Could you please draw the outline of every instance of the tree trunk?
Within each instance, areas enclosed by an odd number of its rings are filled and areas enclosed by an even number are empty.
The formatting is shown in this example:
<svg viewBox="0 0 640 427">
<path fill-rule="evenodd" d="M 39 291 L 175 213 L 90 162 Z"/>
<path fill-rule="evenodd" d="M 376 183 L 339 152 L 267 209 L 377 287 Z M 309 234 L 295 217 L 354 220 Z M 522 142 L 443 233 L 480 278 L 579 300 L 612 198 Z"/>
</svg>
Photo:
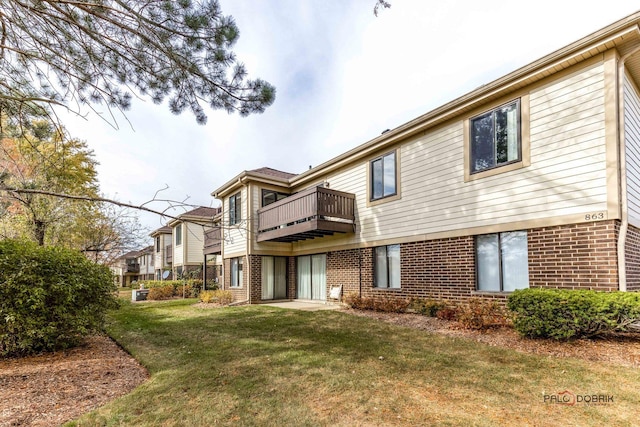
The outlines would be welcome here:
<svg viewBox="0 0 640 427">
<path fill-rule="evenodd" d="M 43 221 L 38 220 L 34 220 L 34 232 L 35 238 L 39 246 L 44 246 L 45 235 L 46 227 L 46 223 Z"/>
</svg>

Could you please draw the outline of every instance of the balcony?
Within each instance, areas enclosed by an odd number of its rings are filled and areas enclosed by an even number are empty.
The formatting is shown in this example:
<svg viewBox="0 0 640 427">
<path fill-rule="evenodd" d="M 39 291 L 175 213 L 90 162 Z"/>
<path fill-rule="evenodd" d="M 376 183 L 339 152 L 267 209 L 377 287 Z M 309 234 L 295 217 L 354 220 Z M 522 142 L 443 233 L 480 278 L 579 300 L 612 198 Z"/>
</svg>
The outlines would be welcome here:
<svg viewBox="0 0 640 427">
<path fill-rule="evenodd" d="M 220 225 L 207 230 L 204 233 L 204 243 L 203 254 L 207 255 L 210 254 L 217 254 L 221 253 L 222 231 Z"/>
<path fill-rule="evenodd" d="M 166 247 L 165 245 L 165 259 L 167 264 L 171 264 L 172 262 L 173 254 L 172 247 L 171 245 L 167 245 Z"/>
<path fill-rule="evenodd" d="M 127 263 L 126 266 L 126 273 L 139 273 L 140 271 L 140 265 L 137 263 Z"/>
<path fill-rule="evenodd" d="M 294 242 L 339 233 L 353 233 L 355 229 L 355 195 L 322 187 L 313 187 L 264 207 L 258 210 L 258 220 L 259 220 L 257 241 Z"/>
</svg>

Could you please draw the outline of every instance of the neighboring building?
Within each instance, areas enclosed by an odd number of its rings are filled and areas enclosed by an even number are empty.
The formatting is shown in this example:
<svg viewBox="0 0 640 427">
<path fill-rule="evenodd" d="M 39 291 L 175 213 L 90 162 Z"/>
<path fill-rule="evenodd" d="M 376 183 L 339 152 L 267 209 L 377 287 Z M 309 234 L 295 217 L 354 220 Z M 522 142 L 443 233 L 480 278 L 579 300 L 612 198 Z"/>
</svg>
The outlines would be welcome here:
<svg viewBox="0 0 640 427">
<path fill-rule="evenodd" d="M 172 234 L 172 227 L 164 226 L 153 231 L 150 235 L 154 240 L 154 268 L 155 280 L 172 280 L 172 263 L 173 257 Z"/>
<path fill-rule="evenodd" d="M 213 227 L 205 230 L 204 235 L 203 257 L 204 257 L 204 285 L 206 289 L 217 287 L 221 286 L 222 268 L 222 258 L 221 254 L 222 246 L 222 209 L 218 207 L 218 211 L 213 218 Z"/>
<path fill-rule="evenodd" d="M 539 287 L 605 290 L 640 290 L 640 13 L 632 15 L 359 146 L 327 162 L 296 176 L 266 168 L 241 173 L 211 194 L 222 201 L 224 231 L 219 248 L 224 265 L 224 288 L 232 290 L 236 301 L 258 302 L 277 299 L 326 300 L 332 287 L 342 285 L 343 292 L 378 297 L 465 299 L 476 296 L 501 298 L 518 288 Z"/>
<path fill-rule="evenodd" d="M 139 280 L 140 270 L 140 265 L 138 262 L 139 251 L 131 251 L 117 258 L 111 268 L 117 284 L 122 287 L 128 287 L 132 286 L 132 282 Z"/>
<path fill-rule="evenodd" d="M 154 280 L 155 275 L 154 264 L 155 263 L 154 256 L 154 246 L 152 245 L 145 248 L 138 252 L 138 257 L 137 261 L 139 265 L 139 276 L 138 280 Z"/>
<path fill-rule="evenodd" d="M 186 275 L 194 275 L 197 277 L 202 277 L 203 266 L 205 262 L 205 258 L 203 254 L 204 242 L 204 235 L 205 231 L 213 227 L 215 216 L 220 213 L 220 208 L 199 207 L 180 215 L 175 219 L 169 222 L 168 225 L 172 230 L 172 269 L 174 278 L 180 278 Z"/>
</svg>

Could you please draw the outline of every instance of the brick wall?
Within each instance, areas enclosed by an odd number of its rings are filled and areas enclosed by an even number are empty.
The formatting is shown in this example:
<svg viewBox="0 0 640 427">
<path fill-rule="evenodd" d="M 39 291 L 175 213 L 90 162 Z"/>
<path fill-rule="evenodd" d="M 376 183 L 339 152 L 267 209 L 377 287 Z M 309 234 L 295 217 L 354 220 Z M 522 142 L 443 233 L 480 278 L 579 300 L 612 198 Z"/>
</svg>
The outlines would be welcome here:
<svg viewBox="0 0 640 427">
<path fill-rule="evenodd" d="M 353 292 L 366 297 L 429 298 L 451 300 L 463 300 L 477 296 L 504 299 L 506 294 L 479 292 L 475 291 L 475 249 L 473 236 L 462 237 L 401 244 L 401 289 L 381 289 L 373 287 L 373 248 L 367 248 L 327 252 L 327 293 L 332 286 L 343 285 L 343 297 Z M 611 220 L 528 230 L 529 282 L 531 287 L 544 287 L 611 291 L 618 289 L 617 261 L 617 240 L 619 232 L 619 221 Z M 244 283 L 242 289 L 231 289 L 235 300 L 245 300 L 247 281 L 251 276 L 251 303 L 261 301 L 261 256 L 252 256 L 244 260 Z M 628 289 L 640 290 L 640 230 L 630 226 L 627 242 Z M 288 298 L 296 298 L 296 257 L 288 257 Z M 225 289 L 229 289 L 230 277 L 230 261 L 225 259 Z"/>
<path fill-rule="evenodd" d="M 366 251 L 372 251 L 369 249 L 355 249 L 351 250 L 332 252 L 327 253 L 327 275 L 326 279 L 327 283 L 327 290 L 335 286 L 342 285 L 343 287 L 342 295 L 344 296 L 350 293 L 359 291 L 360 277 L 360 261 L 361 252 Z"/>
<path fill-rule="evenodd" d="M 588 289 L 606 291 L 618 290 L 617 257 L 617 241 L 619 230 L 619 222 L 614 220 L 605 221 L 550 227 L 528 230 L 529 268 L 529 281 L 531 287 L 545 287 L 575 289 Z"/>
<path fill-rule="evenodd" d="M 250 270 L 250 303 L 256 303 L 261 301 L 262 289 L 261 290 L 262 274 L 262 256 L 251 255 L 249 256 L 248 269 L 246 270 Z"/>
<path fill-rule="evenodd" d="M 640 229 L 633 226 L 629 225 L 626 238 L 625 251 L 626 272 L 627 278 L 627 290 L 632 291 L 640 291 Z"/>
<path fill-rule="evenodd" d="M 386 297 L 408 298 L 412 297 L 446 299 L 462 299 L 470 297 L 475 285 L 474 252 L 473 237 L 444 239 L 403 244 L 400 246 L 401 268 L 401 289 L 383 289 L 374 287 L 373 272 L 373 248 L 369 248 L 329 253 L 327 259 L 327 283 L 329 287 L 343 283 L 343 297 L 352 292 L 367 297 L 381 298 Z"/>
<path fill-rule="evenodd" d="M 287 268 L 287 297 L 290 299 L 294 299 L 297 297 L 296 290 L 296 283 L 297 279 L 296 272 L 297 274 L 296 265 L 296 257 L 288 257 Z"/>
</svg>

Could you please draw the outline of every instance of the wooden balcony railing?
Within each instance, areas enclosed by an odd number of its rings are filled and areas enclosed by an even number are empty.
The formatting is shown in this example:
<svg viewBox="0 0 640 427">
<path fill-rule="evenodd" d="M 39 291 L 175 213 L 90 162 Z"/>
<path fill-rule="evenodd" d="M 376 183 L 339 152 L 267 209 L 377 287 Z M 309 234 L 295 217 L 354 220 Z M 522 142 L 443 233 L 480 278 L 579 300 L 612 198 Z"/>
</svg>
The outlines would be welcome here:
<svg viewBox="0 0 640 427">
<path fill-rule="evenodd" d="M 165 248 L 165 259 L 168 264 L 172 263 L 173 254 L 172 247 L 171 245 L 166 245 Z"/>
<path fill-rule="evenodd" d="M 126 272 L 129 273 L 139 273 L 140 271 L 140 265 L 137 263 L 127 263 L 126 266 Z"/>
<path fill-rule="evenodd" d="M 204 243 L 203 254 L 214 254 L 221 253 L 222 231 L 220 226 L 218 226 L 204 231 Z"/>
<path fill-rule="evenodd" d="M 257 242 L 270 241 L 289 242 L 303 240 L 338 233 L 353 233 L 355 226 L 355 195 L 322 187 L 313 187 L 266 206 L 258 210 L 259 221 Z"/>
</svg>

